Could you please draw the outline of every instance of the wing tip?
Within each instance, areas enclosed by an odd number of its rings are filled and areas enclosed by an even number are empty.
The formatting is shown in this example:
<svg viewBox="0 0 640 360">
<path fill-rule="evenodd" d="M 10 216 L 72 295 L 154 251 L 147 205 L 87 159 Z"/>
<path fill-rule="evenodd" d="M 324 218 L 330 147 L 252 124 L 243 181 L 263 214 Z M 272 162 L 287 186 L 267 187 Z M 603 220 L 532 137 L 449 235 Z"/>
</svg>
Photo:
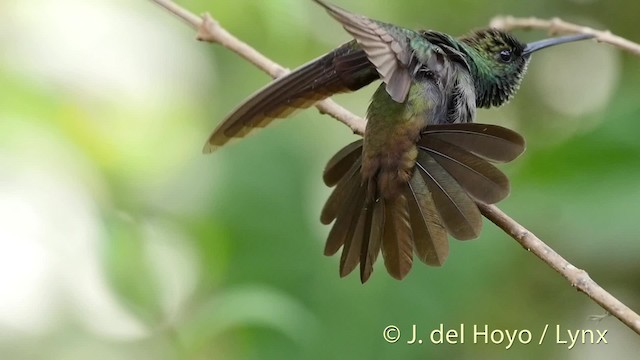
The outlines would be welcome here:
<svg viewBox="0 0 640 360">
<path fill-rule="evenodd" d="M 206 154 L 210 154 L 212 153 L 220 147 L 219 145 L 215 145 L 213 144 L 209 141 L 207 141 L 204 145 L 202 149 L 202 153 L 206 155 Z"/>
<path fill-rule="evenodd" d="M 345 11 L 345 10 L 335 5 L 330 3 L 323 0 L 313 0 L 315 3 L 324 8 L 332 15 L 340 12 L 340 10 Z"/>
</svg>

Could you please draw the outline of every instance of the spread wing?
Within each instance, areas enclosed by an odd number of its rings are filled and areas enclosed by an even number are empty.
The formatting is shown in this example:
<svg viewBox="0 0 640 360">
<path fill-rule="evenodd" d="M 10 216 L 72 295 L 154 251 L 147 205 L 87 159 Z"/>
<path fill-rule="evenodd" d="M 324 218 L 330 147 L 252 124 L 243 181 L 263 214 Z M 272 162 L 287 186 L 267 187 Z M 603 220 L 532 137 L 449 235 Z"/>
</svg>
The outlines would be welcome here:
<svg viewBox="0 0 640 360">
<path fill-rule="evenodd" d="M 313 0 L 325 8 L 330 15 L 343 25 L 344 29 L 352 35 L 360 45 L 386 85 L 386 90 L 394 101 L 401 103 L 405 101 L 411 82 L 411 73 L 409 69 L 412 57 L 412 51 L 409 44 L 410 38 L 419 36 L 418 33 L 389 24 L 377 21 L 364 16 L 352 13 L 334 5 L 327 3 L 322 0 Z"/>
<path fill-rule="evenodd" d="M 228 115 L 212 133 L 204 147 L 203 152 L 209 153 L 224 145 L 234 138 L 242 138 L 257 128 L 265 127 L 275 119 L 287 117 L 297 110 L 312 106 L 317 102 L 337 93 L 355 91 L 380 78 L 374 67 L 369 61 L 366 54 L 355 41 L 351 41 L 329 53 L 305 64 L 286 75 L 275 80 L 253 94 Z"/>
</svg>

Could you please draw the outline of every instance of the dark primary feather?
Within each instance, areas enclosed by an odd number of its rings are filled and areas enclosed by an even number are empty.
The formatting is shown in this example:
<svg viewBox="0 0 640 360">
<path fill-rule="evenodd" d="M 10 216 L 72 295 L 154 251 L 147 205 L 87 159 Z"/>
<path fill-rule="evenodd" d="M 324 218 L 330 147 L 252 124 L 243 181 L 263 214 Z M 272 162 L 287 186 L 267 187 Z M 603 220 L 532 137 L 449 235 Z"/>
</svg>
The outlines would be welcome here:
<svg viewBox="0 0 640 360">
<path fill-rule="evenodd" d="M 365 52 L 359 48 L 354 40 L 345 44 L 329 53 L 302 66 L 290 73 L 273 81 L 253 94 L 241 104 L 213 131 L 203 149 L 205 153 L 211 152 L 235 138 L 244 137 L 256 128 L 266 127 L 273 119 L 288 117 L 295 109 L 304 109 L 336 93 L 354 91 L 378 79 L 379 75 L 368 59 Z"/>
<path fill-rule="evenodd" d="M 329 235 L 325 249 L 325 255 L 333 255 L 342 247 L 340 266 L 340 276 L 346 276 L 360 264 L 360 278 L 364 284 L 370 277 L 378 254 L 382 251 L 386 269 L 395 279 L 402 279 L 411 269 L 414 253 L 423 262 L 432 266 L 441 266 L 449 254 L 448 234 L 459 240 L 475 238 L 479 234 L 482 224 L 480 213 L 473 199 L 489 203 L 497 202 L 509 194 L 509 182 L 505 175 L 492 165 L 490 161 L 509 161 L 524 152 L 524 141 L 518 134 L 510 130 L 493 125 L 466 123 L 466 124 L 429 125 L 422 131 L 417 162 L 410 179 L 404 186 L 401 195 L 390 200 L 378 197 L 374 182 L 364 182 L 360 173 L 361 165 L 362 141 L 357 141 L 340 150 L 329 162 L 323 175 L 327 184 L 337 184 L 323 209 L 321 219 L 324 224 L 335 220 Z M 496 156 L 499 150 L 509 153 L 505 156 Z M 479 144 L 493 149 L 486 152 Z"/>
</svg>

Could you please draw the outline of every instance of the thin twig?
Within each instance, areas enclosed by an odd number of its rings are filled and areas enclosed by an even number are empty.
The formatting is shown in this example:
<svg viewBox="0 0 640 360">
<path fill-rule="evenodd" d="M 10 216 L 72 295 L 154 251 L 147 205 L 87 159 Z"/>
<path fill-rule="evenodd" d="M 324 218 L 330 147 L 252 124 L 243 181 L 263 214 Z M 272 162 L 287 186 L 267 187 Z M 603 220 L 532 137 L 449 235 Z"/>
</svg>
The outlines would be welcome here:
<svg viewBox="0 0 640 360">
<path fill-rule="evenodd" d="M 490 205 L 477 203 L 483 215 L 508 234 L 526 249 L 534 254 L 567 279 L 570 284 L 588 296 L 608 312 L 616 317 L 637 333 L 640 334 L 640 316 L 633 311 L 605 290 L 594 281 L 590 277 L 587 272 L 574 266 L 556 252 L 531 232 L 511 218 L 494 205 Z"/>
<path fill-rule="evenodd" d="M 598 30 L 588 27 L 570 23 L 558 18 L 553 18 L 549 20 L 534 18 L 536 17 L 518 18 L 510 16 L 498 16 L 491 19 L 490 26 L 508 31 L 519 29 L 529 30 L 530 29 L 539 29 L 548 31 L 552 35 L 571 33 L 581 33 L 594 35 L 597 41 L 609 44 L 629 52 L 640 57 L 640 45 L 629 40 L 613 34 L 609 31 Z"/>
<path fill-rule="evenodd" d="M 170 12 L 177 16 L 178 18 L 182 19 L 193 27 L 197 29 L 202 22 L 202 18 L 196 15 L 172 1 L 164 0 L 151 0 L 155 3 L 166 9 Z"/>
<path fill-rule="evenodd" d="M 640 335 L 640 316 L 625 305 L 593 281 L 585 271 L 577 268 L 568 262 L 532 233 L 493 205 L 477 203 L 483 215 L 507 233 L 524 247 L 566 278 L 572 285 L 587 295 L 609 313 L 613 315 Z M 200 18 L 174 3 L 166 0 L 151 0 L 186 21 L 198 31 L 197 39 L 222 45 L 274 77 L 285 74 L 289 71 L 275 63 L 229 33 L 206 13 Z M 533 18 L 525 19 L 518 19 L 510 17 L 500 17 L 493 20 L 491 26 L 507 29 L 522 28 L 536 28 L 547 29 L 552 32 L 593 33 L 600 40 L 640 55 L 640 47 L 636 44 L 609 33 L 567 23 L 558 19 L 546 21 Z M 329 115 L 346 124 L 356 133 L 364 133 L 365 120 L 353 114 L 330 100 L 326 100 L 317 104 L 317 108 L 323 113 Z"/>
</svg>

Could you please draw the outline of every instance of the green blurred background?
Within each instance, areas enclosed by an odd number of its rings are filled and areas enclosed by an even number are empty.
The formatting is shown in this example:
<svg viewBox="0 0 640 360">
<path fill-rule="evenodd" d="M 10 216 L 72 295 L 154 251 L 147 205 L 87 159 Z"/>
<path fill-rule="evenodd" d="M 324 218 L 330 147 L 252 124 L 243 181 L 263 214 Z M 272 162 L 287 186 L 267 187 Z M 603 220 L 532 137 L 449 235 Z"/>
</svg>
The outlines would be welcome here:
<svg viewBox="0 0 640 360">
<path fill-rule="evenodd" d="M 321 253 L 329 227 L 318 223 L 320 209 L 329 192 L 320 179 L 323 167 L 333 152 L 356 137 L 343 125 L 310 109 L 207 157 L 200 149 L 213 127 L 244 98 L 269 81 L 269 77 L 221 47 L 195 41 L 193 29 L 148 1 L 6 0 L 0 3 L 0 332 L 0 359 L 9 359 L 453 359 L 563 359 L 638 358 L 640 339 L 611 316 L 595 323 L 588 318 L 604 311 L 488 221 L 479 240 L 452 243 L 451 255 L 443 268 L 430 268 L 418 263 L 402 283 L 390 278 L 379 263 L 372 279 L 363 287 L 356 276 L 338 277 L 338 257 L 326 258 Z M 513 127 L 526 136 L 529 150 L 514 163 L 503 167 L 512 180 L 512 195 L 499 206 L 636 311 L 640 309 L 640 143 L 639 58 L 593 41 L 547 50 L 535 55 L 518 96 L 503 108 L 480 111 L 478 120 Z M 558 17 L 611 31 L 638 42 L 640 36 L 637 24 L 640 2 L 633 0 L 496 1 L 340 0 L 345 8 L 411 28 L 431 28 L 457 35 L 487 24 L 494 15 Z M 230 31 L 286 67 L 293 68 L 349 39 L 342 29 L 309 0 L 189 0 L 180 3 L 196 13 L 209 11 Z M 607 345 L 558 345 L 552 332 L 541 346 L 536 342 L 546 324 L 572 330 L 607 329 Z M 534 335 L 530 345 L 473 344 L 470 329 L 475 324 L 493 329 L 528 330 Z M 443 323 L 446 328 L 467 327 L 465 345 L 406 344 L 413 323 L 426 334 Z M 359 115 L 365 112 L 373 86 L 358 93 L 338 97 L 339 102 Z M 384 327 L 394 324 L 403 334 L 399 343 L 387 344 L 382 337 Z M 543 32 L 519 32 L 524 41 L 544 38 Z"/>
</svg>

